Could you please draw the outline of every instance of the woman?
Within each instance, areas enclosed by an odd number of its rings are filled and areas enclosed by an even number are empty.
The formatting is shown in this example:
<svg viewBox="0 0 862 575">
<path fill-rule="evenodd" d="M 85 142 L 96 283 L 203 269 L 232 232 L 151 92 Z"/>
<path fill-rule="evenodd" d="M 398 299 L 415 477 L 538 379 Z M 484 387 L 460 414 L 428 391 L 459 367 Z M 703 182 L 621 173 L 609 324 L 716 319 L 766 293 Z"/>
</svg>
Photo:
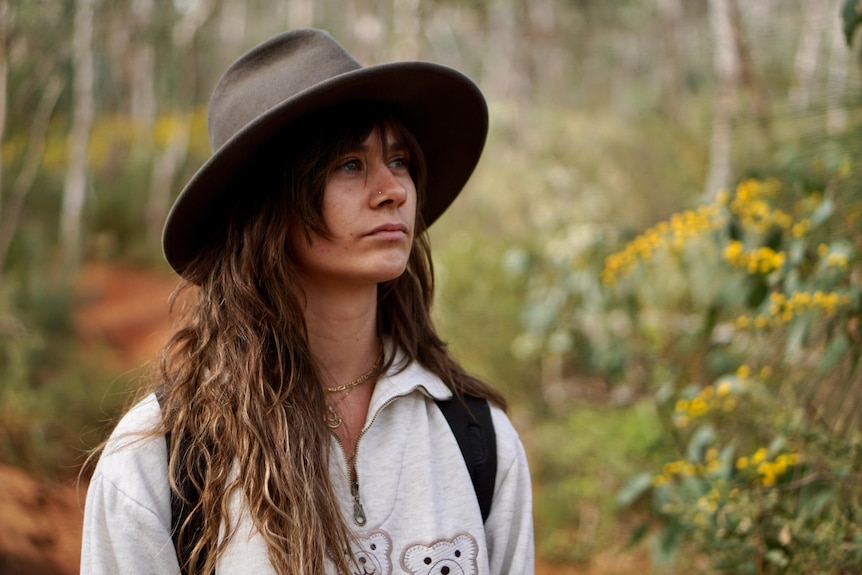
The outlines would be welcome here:
<svg viewBox="0 0 862 575">
<path fill-rule="evenodd" d="M 529 475 L 523 448 L 504 412 L 501 395 L 464 371 L 448 354 L 429 317 L 434 281 L 425 231 L 460 191 L 479 159 L 487 131 L 486 103 L 473 83 L 455 70 L 428 63 L 406 62 L 362 68 L 324 31 L 300 30 L 282 34 L 251 50 L 228 69 L 216 87 L 209 108 L 210 137 L 215 152 L 182 191 L 168 217 L 162 241 L 167 260 L 182 277 L 181 324 L 164 351 L 158 385 L 123 417 L 101 454 L 86 498 L 82 573 L 359 573 L 532 573 L 533 545 Z M 470 396 L 490 400 L 497 465 L 487 519 L 473 489 L 464 451 L 440 406 L 454 396 L 450 406 Z"/>
</svg>

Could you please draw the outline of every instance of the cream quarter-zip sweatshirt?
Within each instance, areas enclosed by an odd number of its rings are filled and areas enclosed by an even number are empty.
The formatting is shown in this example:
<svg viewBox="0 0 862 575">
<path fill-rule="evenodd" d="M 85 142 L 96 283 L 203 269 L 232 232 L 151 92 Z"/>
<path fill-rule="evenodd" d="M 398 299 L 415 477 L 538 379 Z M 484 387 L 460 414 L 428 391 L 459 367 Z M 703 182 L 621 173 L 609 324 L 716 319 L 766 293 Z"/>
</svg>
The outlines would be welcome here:
<svg viewBox="0 0 862 575">
<path fill-rule="evenodd" d="M 531 575 L 535 569 L 530 478 L 526 457 L 518 435 L 504 413 L 492 405 L 498 461 L 495 491 L 490 515 L 484 525 L 473 487 L 458 444 L 435 401 L 449 399 L 453 393 L 434 375 L 415 362 L 402 371 L 381 377 L 375 386 L 364 428 L 357 443 L 355 462 L 357 485 L 351 485 L 347 460 L 334 435 L 329 465 L 331 478 L 346 521 L 357 537 L 351 552 L 361 569 L 357 575 L 423 574 L 482 575 L 520 574 Z M 163 436 L 142 438 L 142 432 L 152 429 L 162 415 L 156 398 L 151 395 L 127 413 L 114 431 L 97 466 L 86 499 L 81 574 L 176 574 L 179 568 L 170 533 L 171 517 L 166 448 Z M 217 567 L 217 574 L 273 574 L 263 539 L 258 534 L 239 495 L 232 503 L 232 519 L 239 526 Z M 355 519 L 355 514 L 365 517 L 362 526 Z"/>
</svg>

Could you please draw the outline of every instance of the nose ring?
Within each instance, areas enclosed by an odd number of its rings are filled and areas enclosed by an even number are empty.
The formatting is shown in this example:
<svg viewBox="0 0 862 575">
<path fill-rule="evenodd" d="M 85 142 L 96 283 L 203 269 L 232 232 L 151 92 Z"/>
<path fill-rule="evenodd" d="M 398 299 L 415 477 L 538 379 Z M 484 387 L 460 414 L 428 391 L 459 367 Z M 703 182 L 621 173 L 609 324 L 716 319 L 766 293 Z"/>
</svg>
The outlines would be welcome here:
<svg viewBox="0 0 862 575">
<path fill-rule="evenodd" d="M 378 191 L 378 195 L 382 195 L 382 191 Z"/>
</svg>

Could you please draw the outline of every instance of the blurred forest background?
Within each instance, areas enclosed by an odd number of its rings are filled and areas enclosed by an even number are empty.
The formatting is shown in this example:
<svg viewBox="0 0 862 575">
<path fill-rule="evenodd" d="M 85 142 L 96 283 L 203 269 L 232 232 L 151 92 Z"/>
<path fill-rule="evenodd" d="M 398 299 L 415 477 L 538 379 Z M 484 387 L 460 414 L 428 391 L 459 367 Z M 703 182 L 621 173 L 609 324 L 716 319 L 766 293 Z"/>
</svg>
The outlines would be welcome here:
<svg viewBox="0 0 862 575">
<path fill-rule="evenodd" d="M 432 229 L 439 283 L 436 316 L 441 330 L 464 365 L 505 390 L 529 453 L 534 477 L 537 552 L 544 573 L 857 573 L 862 571 L 862 469 L 860 339 L 862 88 L 856 30 L 862 11 L 853 0 L 0 0 L 0 461 L 49 482 L 73 480 L 86 450 L 98 444 L 147 367 L 143 362 L 165 335 L 146 322 L 137 327 L 142 347 L 118 357 L 120 336 L 80 319 L 104 296 L 106 278 L 142 287 L 152 297 L 130 301 L 114 315 L 167 319 L 165 286 L 174 283 L 158 245 L 162 223 L 175 194 L 207 157 L 206 102 L 220 72 L 244 50 L 284 29 L 306 26 L 326 28 L 364 64 L 422 58 L 454 66 L 476 80 L 490 101 L 491 131 L 485 155 L 461 200 Z M 70 558 L 57 572 L 75 572 Z"/>
</svg>

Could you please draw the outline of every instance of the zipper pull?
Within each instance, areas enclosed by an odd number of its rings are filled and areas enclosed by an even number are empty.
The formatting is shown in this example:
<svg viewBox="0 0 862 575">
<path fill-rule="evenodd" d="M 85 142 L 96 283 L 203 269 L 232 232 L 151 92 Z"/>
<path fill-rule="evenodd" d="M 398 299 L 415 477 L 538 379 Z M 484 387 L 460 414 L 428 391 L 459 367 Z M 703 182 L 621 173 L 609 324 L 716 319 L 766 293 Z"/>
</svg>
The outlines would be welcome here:
<svg viewBox="0 0 862 575">
<path fill-rule="evenodd" d="M 350 484 L 351 486 L 351 493 L 354 499 L 354 520 L 357 525 L 364 526 L 367 521 L 363 507 L 360 500 L 358 481 L 351 480 Z"/>
</svg>

